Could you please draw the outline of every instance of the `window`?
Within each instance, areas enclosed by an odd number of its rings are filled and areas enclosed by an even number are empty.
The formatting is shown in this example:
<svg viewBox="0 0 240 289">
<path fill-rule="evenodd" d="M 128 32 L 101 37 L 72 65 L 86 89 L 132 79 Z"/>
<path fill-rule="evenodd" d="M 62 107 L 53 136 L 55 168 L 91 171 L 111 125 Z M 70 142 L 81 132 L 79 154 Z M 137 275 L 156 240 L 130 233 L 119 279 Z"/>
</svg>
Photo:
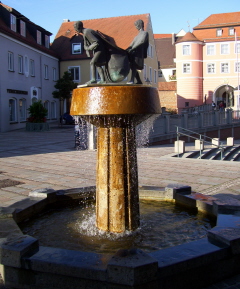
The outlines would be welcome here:
<svg viewBox="0 0 240 289">
<path fill-rule="evenodd" d="M 50 44 L 50 37 L 47 35 L 45 35 L 45 47 L 48 48 L 49 48 Z"/>
<path fill-rule="evenodd" d="M 31 59 L 30 62 L 30 74 L 33 78 L 35 75 L 35 64 L 34 60 Z"/>
<path fill-rule="evenodd" d="M 144 65 L 144 80 L 148 79 L 147 78 L 147 68 L 145 64 Z"/>
<path fill-rule="evenodd" d="M 38 98 L 37 97 L 33 97 L 31 101 L 32 101 L 32 104 L 38 101 Z"/>
<path fill-rule="evenodd" d="M 236 62 L 235 65 L 235 72 L 240 72 L 240 62 Z"/>
<path fill-rule="evenodd" d="M 222 29 L 217 29 L 216 34 L 218 37 L 222 36 Z"/>
<path fill-rule="evenodd" d="M 210 44 L 212 45 L 207 45 L 207 55 L 215 55 L 215 45 L 214 45 Z"/>
<path fill-rule="evenodd" d="M 50 102 L 49 101 L 45 101 L 44 104 L 44 109 L 45 107 L 48 111 L 47 112 L 47 117 L 46 115 L 47 119 L 50 119 L 50 108 L 49 110 L 50 106 Z"/>
<path fill-rule="evenodd" d="M 154 83 L 157 83 L 157 72 L 158 71 L 154 70 Z"/>
<path fill-rule="evenodd" d="M 44 79 L 49 79 L 48 70 L 48 65 L 44 65 Z"/>
<path fill-rule="evenodd" d="M 26 23 L 24 21 L 20 20 L 20 34 L 25 37 L 26 37 Z"/>
<path fill-rule="evenodd" d="M 151 45 L 149 45 L 147 51 L 147 55 L 152 58 L 153 58 L 153 46 Z"/>
<path fill-rule="evenodd" d="M 235 43 L 235 51 L 236 55 L 238 53 L 240 53 L 240 43 Z"/>
<path fill-rule="evenodd" d="M 229 71 L 229 64 L 227 63 L 221 63 L 221 73 L 228 73 Z"/>
<path fill-rule="evenodd" d="M 185 107 L 189 107 L 189 102 L 185 102 Z"/>
<path fill-rule="evenodd" d="M 37 43 L 41 45 L 42 43 L 42 33 L 41 32 L 37 30 Z"/>
<path fill-rule="evenodd" d="M 81 54 L 81 43 L 73 43 L 72 46 L 72 54 Z"/>
<path fill-rule="evenodd" d="M 12 98 L 10 99 L 9 100 L 9 121 L 12 122 L 16 122 L 17 118 L 16 113 L 16 99 Z"/>
<path fill-rule="evenodd" d="M 153 68 L 149 67 L 149 81 L 152 82 L 152 69 Z"/>
<path fill-rule="evenodd" d="M 10 71 L 14 71 L 14 56 L 12 52 L 8 52 L 8 70 Z"/>
<path fill-rule="evenodd" d="M 56 117 L 56 102 L 54 101 L 52 102 L 51 103 L 51 119 L 55 119 Z"/>
<path fill-rule="evenodd" d="M 80 82 L 80 67 L 78 66 L 72 66 L 74 67 L 70 67 L 68 68 L 70 73 L 71 73 L 72 77 L 74 82 Z"/>
<path fill-rule="evenodd" d="M 213 63 L 208 63 L 207 66 L 207 73 L 215 73 L 215 64 Z"/>
<path fill-rule="evenodd" d="M 19 102 L 19 111 L 20 121 L 26 121 L 26 110 L 27 112 L 26 107 L 26 99 L 20 99 Z"/>
<path fill-rule="evenodd" d="M 183 73 L 191 73 L 191 68 L 190 63 L 183 63 Z"/>
<path fill-rule="evenodd" d="M 18 56 L 18 73 L 23 74 L 23 56 L 19 55 Z"/>
<path fill-rule="evenodd" d="M 162 71 L 163 70 L 159 70 L 158 73 L 158 77 L 162 77 L 163 76 Z"/>
<path fill-rule="evenodd" d="M 229 44 L 221 44 L 221 54 L 229 54 Z"/>
<path fill-rule="evenodd" d="M 16 17 L 12 14 L 10 14 L 10 26 L 12 31 L 16 32 Z"/>
<path fill-rule="evenodd" d="M 28 56 L 25 55 L 24 58 L 24 64 L 25 76 L 28 77 L 29 75 L 29 61 Z"/>
<path fill-rule="evenodd" d="M 191 55 L 191 49 L 190 45 L 184 45 L 182 46 L 183 50 L 183 55 Z"/>
<path fill-rule="evenodd" d="M 235 32 L 235 29 L 232 27 L 230 27 L 228 31 L 229 36 L 234 36 Z"/>
<path fill-rule="evenodd" d="M 57 80 L 56 75 L 56 68 L 53 68 L 52 72 L 53 70 L 53 81 L 56 81 Z"/>
</svg>

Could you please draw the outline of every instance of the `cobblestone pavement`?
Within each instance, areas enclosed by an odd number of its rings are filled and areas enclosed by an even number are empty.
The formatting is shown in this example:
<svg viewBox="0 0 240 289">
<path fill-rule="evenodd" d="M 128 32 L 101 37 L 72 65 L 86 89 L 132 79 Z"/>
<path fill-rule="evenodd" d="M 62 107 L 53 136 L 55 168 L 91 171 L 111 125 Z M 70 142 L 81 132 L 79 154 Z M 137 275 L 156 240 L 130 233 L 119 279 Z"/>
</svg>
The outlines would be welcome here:
<svg viewBox="0 0 240 289">
<path fill-rule="evenodd" d="M 44 132 L 28 132 L 24 130 L 19 130 L 11 132 L 0 133 L 0 202 L 0 206 L 8 206 L 27 197 L 29 192 L 33 190 L 42 188 L 65 189 L 95 185 L 96 151 L 92 150 L 90 151 L 78 150 L 74 149 L 74 126 L 66 126 L 60 127 L 52 123 L 50 131 Z M 139 179 L 139 185 L 150 185 L 164 187 L 170 184 L 179 184 L 191 186 L 193 191 L 217 196 L 219 198 L 227 196 L 240 200 L 240 189 L 239 184 L 240 162 L 214 161 L 190 159 L 180 159 L 172 157 L 173 153 L 173 145 L 164 145 L 145 148 L 138 148 L 138 155 Z M 240 276 L 234 276 L 233 278 L 207 288 L 207 289 L 218 288 L 240 288 Z M 6 180 L 13 181 L 17 181 L 21 184 L 13 186 L 6 186 L 2 185 Z M 192 144 L 187 144 L 186 150 L 193 150 Z"/>
</svg>

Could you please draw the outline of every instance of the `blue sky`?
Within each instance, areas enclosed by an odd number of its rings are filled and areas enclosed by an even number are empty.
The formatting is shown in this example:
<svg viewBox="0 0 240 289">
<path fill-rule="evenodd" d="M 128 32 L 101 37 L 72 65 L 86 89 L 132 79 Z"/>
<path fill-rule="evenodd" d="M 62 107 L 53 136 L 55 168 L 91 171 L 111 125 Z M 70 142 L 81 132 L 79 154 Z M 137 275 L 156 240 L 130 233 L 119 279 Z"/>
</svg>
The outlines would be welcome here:
<svg viewBox="0 0 240 289">
<path fill-rule="evenodd" d="M 105 0 L 100 1 L 92 0 L 6 0 L 2 0 L 3 3 L 15 9 L 24 15 L 36 24 L 53 33 L 51 40 L 52 42 L 64 18 L 72 21 L 92 19 L 110 17 L 132 15 L 150 13 L 154 33 L 176 33 L 183 29 L 187 32 L 188 31 L 212 14 L 232 12 L 240 11 L 240 4 L 239 0 L 164 0 L 119 0 L 121 1 Z"/>
</svg>

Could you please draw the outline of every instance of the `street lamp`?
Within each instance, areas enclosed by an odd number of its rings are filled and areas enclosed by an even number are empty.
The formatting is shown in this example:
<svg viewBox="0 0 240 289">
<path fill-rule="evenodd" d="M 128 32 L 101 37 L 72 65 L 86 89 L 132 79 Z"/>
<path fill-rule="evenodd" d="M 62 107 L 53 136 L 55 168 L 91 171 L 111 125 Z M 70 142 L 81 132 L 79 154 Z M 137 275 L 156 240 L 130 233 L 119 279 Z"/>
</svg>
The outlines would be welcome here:
<svg viewBox="0 0 240 289">
<path fill-rule="evenodd" d="M 226 95 L 226 108 L 228 105 L 228 95 L 229 89 L 230 89 L 228 84 L 227 83 L 225 87 Z"/>
</svg>

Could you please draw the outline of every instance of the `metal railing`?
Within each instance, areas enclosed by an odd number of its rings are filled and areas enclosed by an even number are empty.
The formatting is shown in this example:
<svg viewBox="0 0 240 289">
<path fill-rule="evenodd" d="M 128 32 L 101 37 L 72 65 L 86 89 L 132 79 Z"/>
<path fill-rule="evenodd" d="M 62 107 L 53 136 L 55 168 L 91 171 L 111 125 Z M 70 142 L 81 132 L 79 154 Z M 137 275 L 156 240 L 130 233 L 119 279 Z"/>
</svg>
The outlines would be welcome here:
<svg viewBox="0 0 240 289">
<path fill-rule="evenodd" d="M 178 126 L 176 126 L 177 128 L 177 135 L 178 153 L 178 157 L 180 157 L 179 148 L 179 139 L 180 135 L 183 135 L 196 140 L 199 140 L 200 144 L 199 154 L 200 160 L 202 157 L 202 152 L 204 147 L 204 143 L 207 143 L 212 145 L 215 146 L 220 149 L 221 155 L 221 160 L 223 160 L 223 153 L 225 149 L 225 148 L 222 144 L 222 142 L 219 143 L 219 145 L 213 143 L 214 138 L 211 138 L 207 136 L 197 133 L 188 129 L 183 128 Z M 199 136 L 199 138 L 191 135 L 192 134 L 197 135 Z M 212 142 L 205 140 L 206 139 L 210 139 L 211 141 Z M 192 133 L 191 134 L 187 134 L 186 132 Z M 183 131 L 180 131 L 181 130 Z"/>
</svg>

